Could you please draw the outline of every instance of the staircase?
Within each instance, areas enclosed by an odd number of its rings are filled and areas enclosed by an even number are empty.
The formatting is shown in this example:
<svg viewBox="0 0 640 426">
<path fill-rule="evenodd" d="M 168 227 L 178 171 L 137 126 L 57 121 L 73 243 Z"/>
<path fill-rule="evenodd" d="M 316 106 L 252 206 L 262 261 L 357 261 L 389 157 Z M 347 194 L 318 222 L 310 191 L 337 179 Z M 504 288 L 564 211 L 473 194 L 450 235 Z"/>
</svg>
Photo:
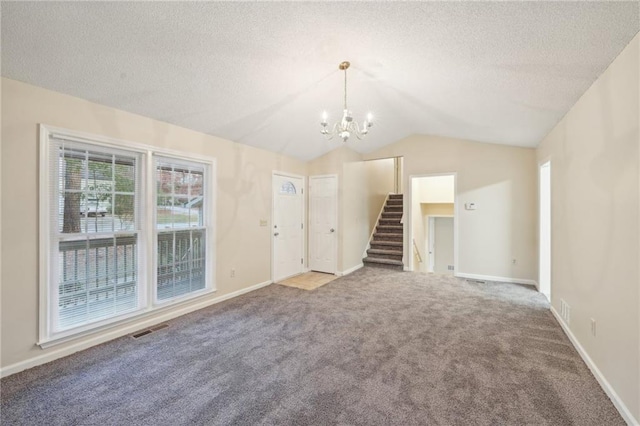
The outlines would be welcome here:
<svg viewBox="0 0 640 426">
<path fill-rule="evenodd" d="M 401 222 L 403 214 L 403 194 L 390 194 L 378 221 L 375 231 L 370 242 L 370 247 L 367 251 L 367 256 L 363 260 L 364 266 L 370 266 L 381 267 L 392 269 L 403 270 L 403 226 Z"/>
</svg>

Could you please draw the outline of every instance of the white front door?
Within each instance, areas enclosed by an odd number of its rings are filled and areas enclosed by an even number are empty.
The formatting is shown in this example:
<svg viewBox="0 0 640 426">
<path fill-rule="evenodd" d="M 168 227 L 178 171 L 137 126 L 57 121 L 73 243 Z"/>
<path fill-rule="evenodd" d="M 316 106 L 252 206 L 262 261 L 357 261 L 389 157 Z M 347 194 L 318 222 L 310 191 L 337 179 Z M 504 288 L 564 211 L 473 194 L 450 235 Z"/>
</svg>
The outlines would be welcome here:
<svg viewBox="0 0 640 426">
<path fill-rule="evenodd" d="M 288 277 L 299 274 L 303 272 L 303 182 L 302 178 L 282 175 L 273 174 L 273 218 L 272 222 L 273 248 L 273 281 L 277 282 Z"/>
<path fill-rule="evenodd" d="M 337 269 L 337 178 L 334 174 L 329 176 L 310 176 L 310 190 L 309 194 L 310 206 L 309 250 L 310 270 L 329 273 L 335 273 Z"/>
</svg>

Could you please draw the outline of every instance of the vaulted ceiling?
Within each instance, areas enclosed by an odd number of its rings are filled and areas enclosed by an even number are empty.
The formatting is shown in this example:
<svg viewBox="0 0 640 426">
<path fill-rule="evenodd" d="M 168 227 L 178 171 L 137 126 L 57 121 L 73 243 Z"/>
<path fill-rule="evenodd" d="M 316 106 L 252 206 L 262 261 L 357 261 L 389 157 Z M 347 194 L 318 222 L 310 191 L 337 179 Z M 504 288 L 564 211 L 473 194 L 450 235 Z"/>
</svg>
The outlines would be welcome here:
<svg viewBox="0 0 640 426">
<path fill-rule="evenodd" d="M 371 110 L 376 122 L 365 141 L 349 140 L 350 148 L 366 153 L 415 133 L 432 134 L 534 148 L 640 29 L 638 2 L 170 2 L 2 2 L 2 75 L 11 78 L 206 133 L 306 160 L 315 158 L 343 144 L 338 140 L 326 141 L 319 132 L 322 110 L 329 111 L 329 121 L 338 119 L 342 111 L 343 75 L 337 64 L 349 60 L 349 106 L 358 120 Z"/>
</svg>

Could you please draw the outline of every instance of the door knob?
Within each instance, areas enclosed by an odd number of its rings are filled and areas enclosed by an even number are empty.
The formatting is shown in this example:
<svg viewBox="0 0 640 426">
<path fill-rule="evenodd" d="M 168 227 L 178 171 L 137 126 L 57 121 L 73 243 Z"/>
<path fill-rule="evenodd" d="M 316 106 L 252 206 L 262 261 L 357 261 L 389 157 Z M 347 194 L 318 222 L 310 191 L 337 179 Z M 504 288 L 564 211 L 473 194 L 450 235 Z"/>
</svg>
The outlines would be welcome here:
<svg viewBox="0 0 640 426">
<path fill-rule="evenodd" d="M 331 233 L 335 232 L 335 230 L 336 229 L 332 228 L 330 230 Z"/>
<path fill-rule="evenodd" d="M 276 232 L 275 231 L 274 236 L 278 236 L 279 234 L 280 233 Z"/>
</svg>

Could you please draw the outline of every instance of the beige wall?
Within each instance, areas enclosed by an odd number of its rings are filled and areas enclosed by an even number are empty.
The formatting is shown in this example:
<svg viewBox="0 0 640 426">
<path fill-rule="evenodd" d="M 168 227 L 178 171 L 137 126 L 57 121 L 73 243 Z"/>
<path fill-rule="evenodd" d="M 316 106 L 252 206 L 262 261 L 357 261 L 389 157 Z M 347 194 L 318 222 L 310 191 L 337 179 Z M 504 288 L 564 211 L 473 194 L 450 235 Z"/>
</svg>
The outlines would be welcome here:
<svg viewBox="0 0 640 426">
<path fill-rule="evenodd" d="M 363 253 L 368 243 L 371 227 L 370 220 L 368 199 L 370 199 L 370 192 L 367 191 L 367 174 L 366 163 L 362 161 L 344 163 L 344 168 L 342 213 L 343 217 L 343 257 L 342 262 L 343 267 L 342 271 L 348 271 L 362 264 Z"/>
<path fill-rule="evenodd" d="M 368 226 L 367 186 L 363 186 L 366 179 L 366 170 L 362 164 L 361 154 L 350 149 L 345 144 L 336 149 L 308 163 L 308 172 L 310 176 L 317 175 L 334 174 L 338 175 L 338 226 L 337 230 L 338 236 L 338 272 L 340 273 L 361 264 L 362 260 L 361 256 L 367 242 L 363 229 Z"/>
<path fill-rule="evenodd" d="M 414 179 L 414 182 L 418 181 L 420 189 L 418 201 L 421 203 L 454 203 L 455 185 L 455 181 L 454 176 L 449 175 L 447 176 L 433 176 L 425 178 Z"/>
<path fill-rule="evenodd" d="M 639 109 L 640 74 L 638 66 L 640 43 L 638 35 L 633 40 L 544 140 L 540 144 L 537 153 L 539 162 L 551 159 L 552 203 L 552 269 L 551 300 L 555 310 L 560 311 L 560 298 L 571 306 L 571 331 L 635 418 L 640 422 L 640 290 L 639 258 L 640 230 Z M 597 336 L 592 336 L 590 330 L 591 317 L 597 321 Z"/>
<path fill-rule="evenodd" d="M 536 163 L 535 150 L 494 144 L 488 144 L 436 136 L 414 135 L 365 155 L 365 159 L 385 158 L 397 156 L 404 156 L 403 175 L 404 187 L 408 189 L 408 178 L 413 175 L 457 172 L 456 184 L 458 208 L 459 254 L 457 272 L 461 273 L 527 281 L 537 279 L 537 228 Z M 464 210 L 463 205 L 469 202 L 475 202 L 478 208 L 472 211 Z M 410 208 L 410 200 L 405 196 L 405 212 Z M 410 241 L 407 227 L 405 227 L 405 241 Z M 511 264 L 514 257 L 517 261 L 516 265 Z"/>
<path fill-rule="evenodd" d="M 203 298 L 215 298 L 269 280 L 271 272 L 270 257 L 271 248 L 270 227 L 259 227 L 260 219 L 269 219 L 271 215 L 271 170 L 285 171 L 302 175 L 307 175 L 306 164 L 300 161 L 175 126 L 4 78 L 2 82 L 2 221 L 2 330 L 1 366 L 4 367 L 36 357 L 70 348 L 70 344 L 62 344 L 44 351 L 36 346 L 38 325 L 38 171 L 38 124 L 41 123 L 180 151 L 197 153 L 217 158 L 217 293 Z M 235 278 L 229 277 L 232 267 L 235 271 Z"/>
</svg>

